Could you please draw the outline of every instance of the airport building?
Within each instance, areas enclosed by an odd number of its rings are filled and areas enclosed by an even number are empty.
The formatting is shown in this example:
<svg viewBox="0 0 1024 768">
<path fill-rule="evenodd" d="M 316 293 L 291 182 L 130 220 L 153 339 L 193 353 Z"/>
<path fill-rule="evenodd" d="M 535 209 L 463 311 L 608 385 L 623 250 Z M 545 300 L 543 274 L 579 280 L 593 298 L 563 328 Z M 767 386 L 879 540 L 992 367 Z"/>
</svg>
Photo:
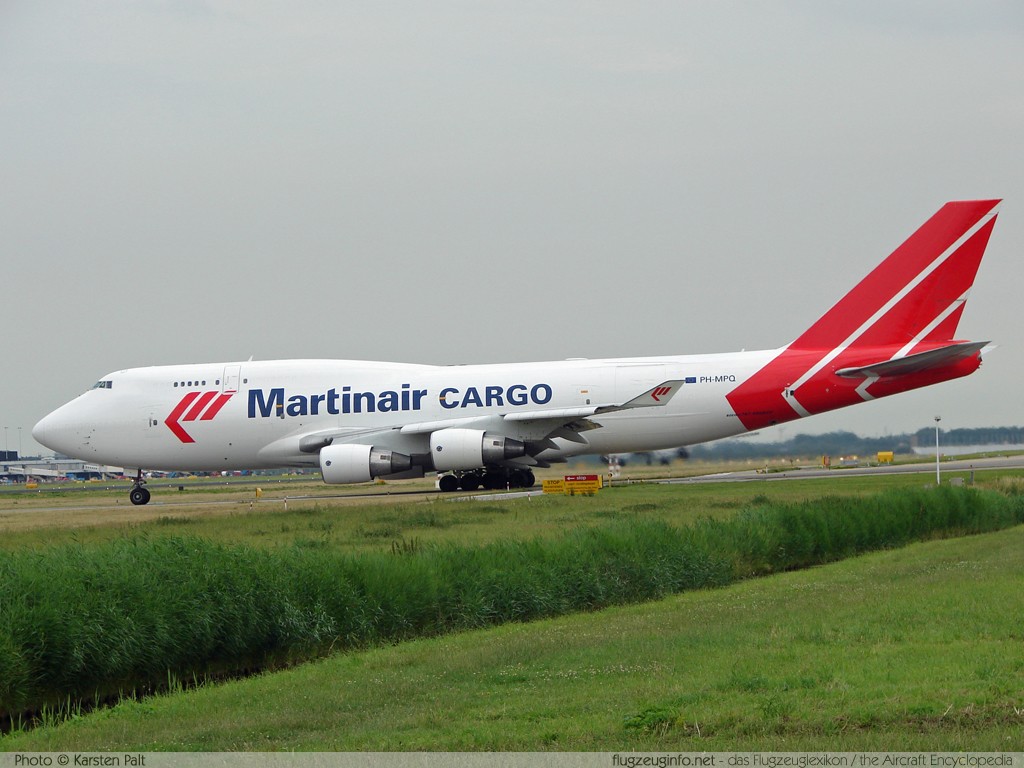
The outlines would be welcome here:
<svg viewBox="0 0 1024 768">
<path fill-rule="evenodd" d="M 80 480 L 113 478 L 123 476 L 123 468 L 100 465 L 75 459 L 61 458 L 33 458 L 19 459 L 17 452 L 7 451 L 0 463 L 0 483 L 21 483 L 33 480 L 51 481 L 61 479 L 73 479 Z"/>
</svg>

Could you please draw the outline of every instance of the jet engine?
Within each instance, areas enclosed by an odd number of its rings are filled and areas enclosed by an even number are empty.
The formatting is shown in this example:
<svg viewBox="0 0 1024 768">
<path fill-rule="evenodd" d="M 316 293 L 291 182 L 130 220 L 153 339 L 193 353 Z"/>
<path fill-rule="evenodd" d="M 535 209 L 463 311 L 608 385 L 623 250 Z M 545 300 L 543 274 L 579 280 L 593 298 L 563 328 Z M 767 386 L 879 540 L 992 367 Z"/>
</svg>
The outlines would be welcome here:
<svg viewBox="0 0 1024 768">
<path fill-rule="evenodd" d="M 526 452 L 525 444 L 521 441 L 498 434 L 488 433 L 482 430 L 459 428 L 449 428 L 432 432 L 430 439 L 430 453 L 434 467 L 437 471 L 476 469 L 486 465 L 524 456 Z"/>
<path fill-rule="evenodd" d="M 377 476 L 394 474 L 409 470 L 412 464 L 410 456 L 385 449 L 363 444 L 327 445 L 320 450 L 319 458 L 323 481 L 328 484 L 339 484 L 365 482 Z"/>
</svg>

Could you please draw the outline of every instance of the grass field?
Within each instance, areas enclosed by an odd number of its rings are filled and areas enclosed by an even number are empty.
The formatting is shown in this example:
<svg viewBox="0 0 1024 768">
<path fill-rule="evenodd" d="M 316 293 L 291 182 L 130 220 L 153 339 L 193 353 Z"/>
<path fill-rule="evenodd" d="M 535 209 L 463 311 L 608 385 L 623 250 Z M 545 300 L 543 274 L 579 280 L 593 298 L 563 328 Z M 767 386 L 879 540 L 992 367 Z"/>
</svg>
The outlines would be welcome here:
<svg viewBox="0 0 1024 768">
<path fill-rule="evenodd" d="M 608 489 L 593 498 L 579 497 L 567 508 L 560 499 L 538 498 L 469 502 L 434 493 L 428 481 L 401 481 L 378 487 L 358 486 L 348 489 L 323 485 L 316 477 L 300 483 L 261 483 L 263 494 L 257 502 L 254 487 L 203 481 L 181 481 L 185 491 L 176 491 L 177 483 L 156 492 L 153 504 L 134 508 L 126 499 L 128 484 L 111 490 L 101 484 L 76 484 L 80 489 L 34 494 L 0 493 L 0 548 L 46 547 L 65 542 L 93 543 L 141 533 L 150 536 L 199 535 L 212 540 L 275 547 L 298 545 L 337 548 L 347 551 L 390 550 L 394 542 L 457 542 L 476 544 L 507 537 L 526 538 L 563 532 L 567 526 L 595 524 L 638 515 L 682 525 L 701 517 L 727 517 L 757 498 L 772 501 L 797 502 L 833 493 L 864 495 L 895 488 L 918 488 L 930 483 L 927 476 L 909 474 L 873 477 L 844 477 L 839 471 L 834 479 L 811 479 L 782 482 L 708 484 L 683 489 L 641 483 Z M 990 471 L 977 473 L 978 486 L 995 488 L 1022 473 Z M 663 474 L 662 467 L 637 467 L 624 474 L 623 482 Z M 746 464 L 690 466 L 687 462 L 676 467 L 687 472 L 746 468 Z M 943 477 L 963 477 L 965 473 L 949 473 Z"/>
<path fill-rule="evenodd" d="M 921 544 L 721 589 L 692 593 L 649 604 L 463 634 L 340 655 L 286 671 L 123 704 L 66 722 L 0 738 L 3 750 L 750 750 L 1019 750 L 1024 740 L 1024 667 L 1019 616 L 1024 615 L 1024 527 L 993 534 Z"/>
<path fill-rule="evenodd" d="M 0 749 L 879 749 L 1008 749 L 1023 742 L 1024 664 L 1019 625 L 1024 569 L 1021 527 L 1000 533 L 921 545 L 634 607 L 405 643 L 391 648 L 351 652 L 282 672 L 119 705 L 60 724 L 0 738 Z M 250 506 L 251 490 L 224 506 L 181 505 L 132 511 L 129 521 L 109 522 L 105 491 L 94 490 L 74 524 L 61 524 L 60 513 L 0 508 L 0 545 L 21 552 L 75 541 L 87 546 L 134 537 L 197 536 L 224 544 L 241 542 L 272 552 L 280 548 L 346 552 L 382 552 L 448 543 L 476 546 L 499 540 L 556 536 L 569 529 L 635 518 L 684 526 L 702 518 L 728 519 L 751 504 L 875 493 L 886 487 L 921 487 L 921 477 L 896 477 L 688 487 L 634 486 L 583 498 L 459 502 L 432 495 L 426 500 L 324 498 L 283 507 L 280 500 Z M 1012 474 L 981 473 L 978 484 L 1020 490 Z M 182 493 L 201 499 L 207 495 L 191 488 Z"/>
</svg>

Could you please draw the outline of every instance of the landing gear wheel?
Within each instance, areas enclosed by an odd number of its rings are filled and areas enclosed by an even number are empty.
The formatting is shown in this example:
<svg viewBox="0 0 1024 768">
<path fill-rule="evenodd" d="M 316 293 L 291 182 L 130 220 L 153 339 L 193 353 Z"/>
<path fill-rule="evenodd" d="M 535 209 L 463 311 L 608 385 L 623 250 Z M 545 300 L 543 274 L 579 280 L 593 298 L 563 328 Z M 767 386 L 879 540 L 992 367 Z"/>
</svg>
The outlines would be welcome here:
<svg viewBox="0 0 1024 768">
<path fill-rule="evenodd" d="M 463 491 L 475 491 L 480 487 L 481 481 L 480 476 L 474 473 L 469 473 L 462 476 L 459 480 L 459 485 Z"/>
<path fill-rule="evenodd" d="M 532 488 L 535 483 L 535 477 L 533 472 L 528 469 L 516 470 L 513 476 L 514 487 L 525 488 Z"/>
<path fill-rule="evenodd" d="M 439 478 L 438 485 L 440 492 L 454 492 L 458 490 L 459 486 L 459 479 L 454 475 L 444 475 Z"/>
<path fill-rule="evenodd" d="M 496 472 L 488 472 L 483 477 L 483 487 L 488 490 L 500 490 L 505 488 L 507 483 L 505 476 Z"/>
<path fill-rule="evenodd" d="M 130 500 L 133 505 L 145 505 L 150 501 L 151 495 L 147 489 L 141 486 L 136 486 L 131 489 L 129 496 Z"/>
</svg>

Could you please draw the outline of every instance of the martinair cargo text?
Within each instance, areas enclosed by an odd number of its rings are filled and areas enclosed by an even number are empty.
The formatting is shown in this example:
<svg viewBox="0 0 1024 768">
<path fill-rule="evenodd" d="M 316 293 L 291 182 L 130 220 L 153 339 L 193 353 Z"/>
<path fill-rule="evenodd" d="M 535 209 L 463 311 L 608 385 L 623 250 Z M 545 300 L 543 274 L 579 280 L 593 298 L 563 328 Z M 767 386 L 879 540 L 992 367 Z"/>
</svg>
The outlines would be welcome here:
<svg viewBox="0 0 1024 768">
<path fill-rule="evenodd" d="M 70 457 L 128 468 L 136 473 L 131 502 L 144 505 L 151 496 L 143 484 L 143 470 L 216 471 L 284 467 L 319 467 L 325 483 L 352 483 L 438 472 L 441 490 L 533 486 L 533 469 L 577 455 L 657 450 L 708 441 L 968 375 L 979 367 L 986 343 L 957 340 L 956 329 L 996 219 L 999 200 L 949 202 L 794 342 L 777 349 L 734 353 L 491 365 L 437 366 L 358 361 L 298 360 L 161 366 L 123 370 L 104 377 L 92 389 L 46 416 L 32 429 L 36 441 Z"/>
</svg>

